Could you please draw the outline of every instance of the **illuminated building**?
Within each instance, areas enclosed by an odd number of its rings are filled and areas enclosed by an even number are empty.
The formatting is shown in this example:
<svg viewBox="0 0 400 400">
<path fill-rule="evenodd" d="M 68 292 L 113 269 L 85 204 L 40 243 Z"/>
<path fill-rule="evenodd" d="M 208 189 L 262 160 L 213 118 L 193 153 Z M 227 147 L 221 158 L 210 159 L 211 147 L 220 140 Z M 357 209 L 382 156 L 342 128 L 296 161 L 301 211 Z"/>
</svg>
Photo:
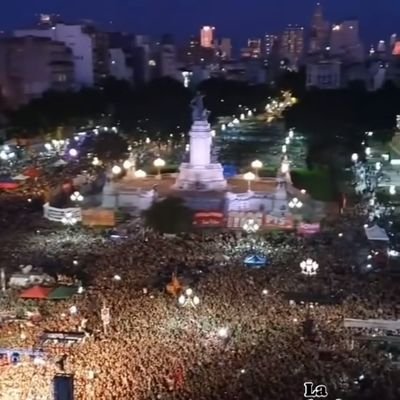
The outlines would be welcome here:
<svg viewBox="0 0 400 400">
<path fill-rule="evenodd" d="M 201 28 L 200 35 L 200 44 L 202 47 L 209 48 L 213 47 L 214 37 L 215 27 L 209 26 L 204 26 Z"/>
<path fill-rule="evenodd" d="M 284 31 L 281 38 L 280 49 L 280 56 L 285 59 L 289 62 L 291 68 L 297 68 L 300 61 L 303 55 L 304 49 L 304 28 L 300 26 L 296 25 L 288 25 Z"/>
<path fill-rule="evenodd" d="M 356 20 L 346 20 L 339 24 L 334 24 L 331 31 L 330 48 L 331 55 L 340 57 L 343 61 L 354 62 L 361 62 L 363 59 L 363 47 L 360 40 L 359 31 L 359 22 Z"/>
<path fill-rule="evenodd" d="M 264 39 L 264 53 L 265 57 L 269 57 L 271 54 L 275 45 L 276 45 L 277 39 L 278 39 L 276 35 L 269 34 L 265 34 Z"/>
<path fill-rule="evenodd" d="M 324 18 L 321 4 L 317 3 L 316 9 L 313 16 L 312 20 L 310 37 L 309 48 L 309 53 L 312 54 L 319 53 L 324 51 L 328 43 L 329 35 L 329 24 Z"/>
</svg>

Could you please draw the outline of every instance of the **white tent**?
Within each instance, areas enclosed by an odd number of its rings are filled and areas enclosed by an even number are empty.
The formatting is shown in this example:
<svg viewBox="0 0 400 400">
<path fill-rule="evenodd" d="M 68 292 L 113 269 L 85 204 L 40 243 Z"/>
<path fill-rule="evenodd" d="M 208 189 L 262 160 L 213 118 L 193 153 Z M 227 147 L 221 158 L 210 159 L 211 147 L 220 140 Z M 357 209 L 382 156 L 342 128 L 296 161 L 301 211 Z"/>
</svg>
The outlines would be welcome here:
<svg viewBox="0 0 400 400">
<path fill-rule="evenodd" d="M 387 235 L 385 230 L 377 225 L 374 225 L 370 227 L 365 227 L 365 233 L 368 239 L 368 240 L 375 241 L 389 241 L 389 237 Z"/>
<path fill-rule="evenodd" d="M 51 165 L 55 167 L 63 166 L 67 164 L 67 162 L 61 159 L 58 160 L 54 163 Z"/>
<path fill-rule="evenodd" d="M 29 177 L 22 174 L 20 174 L 12 178 L 13 180 L 20 181 L 24 181 L 28 179 L 29 179 Z"/>
</svg>

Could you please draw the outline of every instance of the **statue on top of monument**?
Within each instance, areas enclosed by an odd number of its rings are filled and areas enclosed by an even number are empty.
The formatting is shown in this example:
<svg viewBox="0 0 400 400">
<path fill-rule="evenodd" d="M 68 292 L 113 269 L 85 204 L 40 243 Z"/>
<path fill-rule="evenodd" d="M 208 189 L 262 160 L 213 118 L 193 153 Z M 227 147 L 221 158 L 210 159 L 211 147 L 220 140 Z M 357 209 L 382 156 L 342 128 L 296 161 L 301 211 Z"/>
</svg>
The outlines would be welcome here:
<svg viewBox="0 0 400 400">
<path fill-rule="evenodd" d="M 204 103 L 203 101 L 204 95 L 198 92 L 195 97 L 191 101 L 192 115 L 193 122 L 198 121 L 208 121 L 209 111 L 204 107 Z"/>
</svg>

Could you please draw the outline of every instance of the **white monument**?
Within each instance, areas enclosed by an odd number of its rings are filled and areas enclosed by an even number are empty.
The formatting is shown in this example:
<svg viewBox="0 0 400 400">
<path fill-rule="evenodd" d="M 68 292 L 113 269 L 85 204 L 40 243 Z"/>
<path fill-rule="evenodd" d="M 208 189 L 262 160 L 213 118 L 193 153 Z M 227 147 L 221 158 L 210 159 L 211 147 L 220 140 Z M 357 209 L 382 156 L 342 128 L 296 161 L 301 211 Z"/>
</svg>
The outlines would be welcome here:
<svg viewBox="0 0 400 400">
<path fill-rule="evenodd" d="M 202 95 L 197 95 L 192 101 L 191 105 L 193 110 L 192 114 L 193 122 L 190 134 L 190 163 L 181 163 L 179 175 L 174 186 L 175 189 L 184 190 L 218 191 L 222 191 L 226 189 L 227 183 L 223 175 L 223 169 L 220 163 L 212 163 L 211 157 L 212 131 L 208 119 L 209 112 L 204 108 Z"/>
</svg>

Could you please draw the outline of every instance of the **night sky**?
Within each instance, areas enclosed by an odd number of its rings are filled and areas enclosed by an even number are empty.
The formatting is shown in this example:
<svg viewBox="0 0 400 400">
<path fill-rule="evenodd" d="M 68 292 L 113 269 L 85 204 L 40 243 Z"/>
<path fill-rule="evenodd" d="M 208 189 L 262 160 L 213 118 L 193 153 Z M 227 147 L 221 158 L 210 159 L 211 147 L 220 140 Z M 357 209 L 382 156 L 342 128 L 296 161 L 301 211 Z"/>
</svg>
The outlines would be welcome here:
<svg viewBox="0 0 400 400">
<path fill-rule="evenodd" d="M 238 44 L 242 44 L 247 37 L 260 36 L 267 32 L 279 33 L 287 23 L 298 23 L 308 27 L 316 0 L 13 0 L 9 1 L 3 0 L 0 15 L 0 29 L 6 30 L 33 25 L 35 13 L 60 13 L 68 23 L 79 18 L 91 19 L 100 23 L 103 28 L 155 35 L 172 32 L 179 40 L 197 32 L 201 25 L 209 24 L 216 26 L 218 36 L 231 37 Z M 352 16 L 359 17 L 361 24 L 362 37 L 368 44 L 379 39 L 387 39 L 390 34 L 400 30 L 400 0 L 324 0 L 323 2 L 326 18 L 332 22 Z"/>
</svg>

